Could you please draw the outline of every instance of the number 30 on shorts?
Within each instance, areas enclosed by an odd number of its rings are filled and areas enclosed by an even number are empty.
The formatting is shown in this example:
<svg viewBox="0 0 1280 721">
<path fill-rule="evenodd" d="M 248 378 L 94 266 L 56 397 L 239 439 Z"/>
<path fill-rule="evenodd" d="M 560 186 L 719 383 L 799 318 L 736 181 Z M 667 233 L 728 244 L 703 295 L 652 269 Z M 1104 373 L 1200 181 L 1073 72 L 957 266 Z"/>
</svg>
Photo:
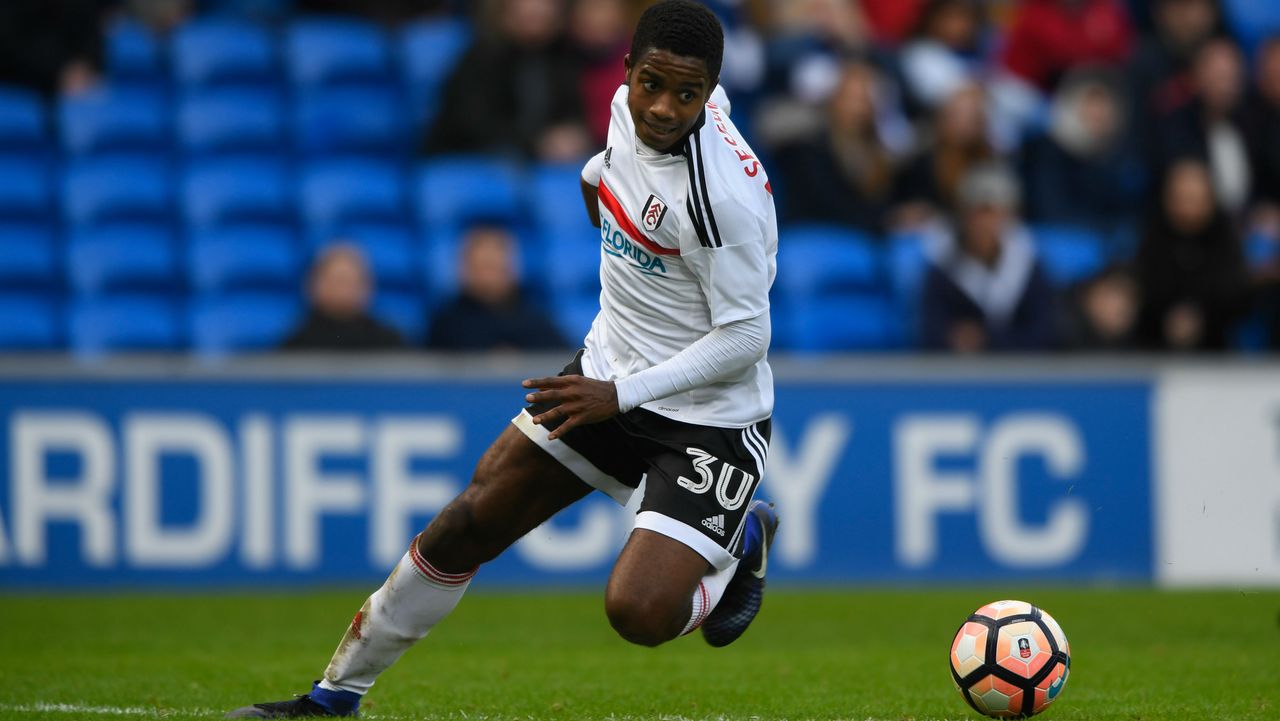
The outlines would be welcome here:
<svg viewBox="0 0 1280 721">
<path fill-rule="evenodd" d="M 741 507 L 750 497 L 756 479 L 754 475 L 723 461 L 701 449 L 689 447 L 686 452 L 692 459 L 693 466 L 700 479 L 696 482 L 683 476 L 678 476 L 677 484 L 696 494 L 705 494 L 714 485 L 717 500 L 725 511 L 734 511 Z M 711 467 L 714 463 L 722 463 L 718 478 Z M 734 483 L 736 476 L 741 478 L 730 495 L 730 488 Z"/>
</svg>

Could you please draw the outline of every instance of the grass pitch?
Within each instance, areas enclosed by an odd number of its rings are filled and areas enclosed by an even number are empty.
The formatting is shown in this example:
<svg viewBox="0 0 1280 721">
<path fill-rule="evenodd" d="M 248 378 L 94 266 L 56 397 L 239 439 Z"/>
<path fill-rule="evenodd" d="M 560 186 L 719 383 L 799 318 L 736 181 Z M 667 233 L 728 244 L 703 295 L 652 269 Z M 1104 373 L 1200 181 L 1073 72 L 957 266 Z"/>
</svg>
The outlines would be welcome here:
<svg viewBox="0 0 1280 721">
<path fill-rule="evenodd" d="M 611 633 L 597 593 L 507 595 L 473 590 L 453 616 L 384 676 L 363 705 L 366 717 L 388 719 L 510 720 L 843 719 L 976 719 L 952 686 L 945 661 L 953 632 L 970 611 L 998 597 L 1018 597 L 1046 608 L 1062 623 L 1073 649 L 1072 678 L 1043 719 L 1126 719 L 1136 721 L 1227 719 L 1239 721 L 1280 719 L 1280 592 L 1187 593 L 1008 588 L 976 591 L 815 591 L 772 589 L 757 623 L 743 639 L 725 650 L 710 649 L 698 638 L 685 638 L 656 650 L 629 646 Z M 318 674 L 368 589 L 355 591 L 263 596 L 146 595 L 75 597 L 0 596 L 0 718 L 66 720 L 74 718 L 215 718 L 234 706 L 301 693 Z"/>
</svg>

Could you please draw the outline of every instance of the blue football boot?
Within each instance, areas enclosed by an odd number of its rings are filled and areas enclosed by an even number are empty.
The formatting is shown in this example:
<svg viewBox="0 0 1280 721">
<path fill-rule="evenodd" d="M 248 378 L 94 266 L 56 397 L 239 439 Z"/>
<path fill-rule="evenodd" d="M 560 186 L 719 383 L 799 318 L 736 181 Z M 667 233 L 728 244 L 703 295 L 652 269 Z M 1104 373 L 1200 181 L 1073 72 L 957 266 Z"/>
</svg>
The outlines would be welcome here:
<svg viewBox="0 0 1280 721">
<path fill-rule="evenodd" d="M 701 626 L 703 637 L 713 647 L 723 647 L 738 639 L 746 630 L 760 610 L 764 592 L 768 553 L 779 523 L 778 515 L 772 504 L 759 500 L 753 500 L 747 511 L 743 556 L 719 603 Z"/>
</svg>

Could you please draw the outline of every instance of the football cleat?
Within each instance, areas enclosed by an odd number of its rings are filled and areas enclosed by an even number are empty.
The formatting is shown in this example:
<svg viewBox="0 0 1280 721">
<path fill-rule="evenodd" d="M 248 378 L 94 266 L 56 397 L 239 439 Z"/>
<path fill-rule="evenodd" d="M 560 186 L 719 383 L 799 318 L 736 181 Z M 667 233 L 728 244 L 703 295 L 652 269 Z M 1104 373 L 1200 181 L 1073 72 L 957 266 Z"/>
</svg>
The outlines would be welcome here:
<svg viewBox="0 0 1280 721">
<path fill-rule="evenodd" d="M 305 694 L 286 701 L 258 703 L 236 709 L 226 714 L 225 718 L 257 718 L 272 719 L 295 718 L 332 717 L 354 717 L 358 715 L 358 695 L 349 694 L 357 699 L 347 709 L 340 712 L 320 703 L 309 694 Z M 349 692 L 328 692 L 319 688 L 318 683 L 313 686 L 313 693 L 330 694 L 337 694 L 342 701 L 349 700 L 340 698 Z"/>
<path fill-rule="evenodd" d="M 754 548 L 744 554 L 719 603 L 702 624 L 701 629 L 705 640 L 713 647 L 723 647 L 738 639 L 746 630 L 758 613 L 762 604 L 767 566 L 767 557 L 779 523 L 778 517 L 773 505 L 756 499 L 748 507 L 745 532 L 748 538 L 757 538 Z"/>
</svg>

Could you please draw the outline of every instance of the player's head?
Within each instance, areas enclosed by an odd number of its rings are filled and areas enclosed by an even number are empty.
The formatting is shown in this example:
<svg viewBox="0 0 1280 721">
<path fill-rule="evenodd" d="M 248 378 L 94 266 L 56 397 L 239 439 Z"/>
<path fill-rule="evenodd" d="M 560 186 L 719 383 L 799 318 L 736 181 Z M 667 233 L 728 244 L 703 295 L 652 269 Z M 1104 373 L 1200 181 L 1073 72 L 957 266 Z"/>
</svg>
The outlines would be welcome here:
<svg viewBox="0 0 1280 721">
<path fill-rule="evenodd" d="M 669 150 L 679 143 L 697 121 L 719 78 L 723 55 L 723 31 L 715 15 L 704 6 L 691 0 L 665 0 L 648 8 L 640 18 L 625 62 L 626 80 L 629 86 L 629 105 L 639 139 L 656 150 Z"/>
</svg>

